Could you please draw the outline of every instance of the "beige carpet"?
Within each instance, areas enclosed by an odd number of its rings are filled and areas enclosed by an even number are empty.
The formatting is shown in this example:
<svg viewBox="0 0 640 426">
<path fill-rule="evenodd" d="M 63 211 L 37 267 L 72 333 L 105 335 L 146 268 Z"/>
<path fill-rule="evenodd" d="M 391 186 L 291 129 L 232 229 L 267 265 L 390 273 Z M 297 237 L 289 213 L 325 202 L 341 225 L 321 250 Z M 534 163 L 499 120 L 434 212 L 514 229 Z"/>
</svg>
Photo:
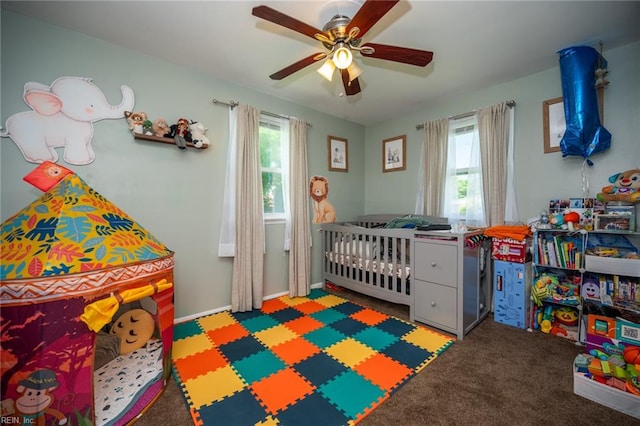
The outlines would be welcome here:
<svg viewBox="0 0 640 426">
<path fill-rule="evenodd" d="M 455 343 L 436 360 L 437 368 L 431 368 L 418 374 L 359 424 L 363 426 L 415 425 L 639 425 L 640 421 L 574 394 L 572 364 L 574 357 L 585 349 L 567 340 L 541 333 L 533 333 L 496 323 L 490 315 L 462 340 Z M 177 426 L 193 424 L 176 383 L 171 381 L 160 399 L 138 422 L 136 426 L 151 426 L 164 425 Z M 408 307 L 390 303 L 345 291 L 336 294 L 408 321 Z"/>
</svg>

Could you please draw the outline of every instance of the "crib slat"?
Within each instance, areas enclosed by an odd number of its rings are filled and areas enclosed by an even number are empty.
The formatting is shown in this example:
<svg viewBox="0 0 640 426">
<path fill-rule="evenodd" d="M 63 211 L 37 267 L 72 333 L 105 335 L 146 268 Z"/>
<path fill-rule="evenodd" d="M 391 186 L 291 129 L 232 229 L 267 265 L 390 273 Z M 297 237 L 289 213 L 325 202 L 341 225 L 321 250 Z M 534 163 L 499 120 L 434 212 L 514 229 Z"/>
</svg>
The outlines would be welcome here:
<svg viewBox="0 0 640 426">
<path fill-rule="evenodd" d="M 353 290 L 376 297 L 398 303 L 410 304 L 410 297 L 407 285 L 411 263 L 409 256 L 412 234 L 410 230 L 347 226 L 343 224 L 323 224 L 324 274 L 323 279 Z M 369 223 L 362 224 L 370 227 Z"/>
</svg>

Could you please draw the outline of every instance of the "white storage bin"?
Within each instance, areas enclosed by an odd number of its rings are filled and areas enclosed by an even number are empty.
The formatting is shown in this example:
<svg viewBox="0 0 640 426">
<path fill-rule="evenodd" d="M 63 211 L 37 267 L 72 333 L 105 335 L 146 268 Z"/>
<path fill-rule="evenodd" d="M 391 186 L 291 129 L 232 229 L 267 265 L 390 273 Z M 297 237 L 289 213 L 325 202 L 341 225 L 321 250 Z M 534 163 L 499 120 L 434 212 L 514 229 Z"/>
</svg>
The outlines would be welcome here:
<svg viewBox="0 0 640 426">
<path fill-rule="evenodd" d="M 576 371 L 574 365 L 574 392 L 575 394 L 591 400 L 600 404 L 634 417 L 640 420 L 640 397 L 597 382 Z"/>
<path fill-rule="evenodd" d="M 590 272 L 627 276 L 640 277 L 640 259 L 627 259 L 607 257 L 587 255 L 585 257 L 585 269 Z"/>
</svg>

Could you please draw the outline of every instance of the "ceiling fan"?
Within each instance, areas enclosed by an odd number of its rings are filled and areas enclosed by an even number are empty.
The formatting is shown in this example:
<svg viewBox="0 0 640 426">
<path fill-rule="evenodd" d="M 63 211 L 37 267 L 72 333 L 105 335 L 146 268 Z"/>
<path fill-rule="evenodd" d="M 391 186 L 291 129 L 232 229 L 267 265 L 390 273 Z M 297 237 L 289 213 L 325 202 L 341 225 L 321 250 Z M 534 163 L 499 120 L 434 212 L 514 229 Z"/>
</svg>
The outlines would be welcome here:
<svg viewBox="0 0 640 426">
<path fill-rule="evenodd" d="M 339 14 L 330 19 L 321 30 L 264 5 L 252 8 L 252 15 L 279 25 L 315 39 L 323 44 L 327 51 L 313 54 L 290 65 L 270 75 L 272 80 L 280 80 L 316 62 L 326 58 L 325 62 L 318 71 L 322 76 L 331 81 L 334 70 L 338 68 L 341 76 L 345 91 L 348 96 L 360 93 L 361 89 L 358 78 L 362 71 L 353 60 L 353 53 L 358 52 L 363 56 L 424 67 L 432 61 L 433 52 L 389 45 L 369 43 L 360 46 L 362 37 L 400 0 L 366 0 L 352 18 Z"/>
</svg>

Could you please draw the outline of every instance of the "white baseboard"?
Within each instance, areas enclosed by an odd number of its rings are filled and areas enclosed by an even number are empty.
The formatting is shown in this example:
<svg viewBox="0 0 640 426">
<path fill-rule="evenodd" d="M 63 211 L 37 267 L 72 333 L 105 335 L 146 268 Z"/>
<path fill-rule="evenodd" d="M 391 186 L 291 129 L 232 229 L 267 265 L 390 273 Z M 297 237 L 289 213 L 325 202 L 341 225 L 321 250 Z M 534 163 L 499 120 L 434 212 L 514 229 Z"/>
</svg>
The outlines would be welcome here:
<svg viewBox="0 0 640 426">
<path fill-rule="evenodd" d="M 185 322 L 205 316 L 210 315 L 221 312 L 231 310 L 231 305 L 227 305 L 222 307 L 198 313 L 174 319 L 174 324 Z M 288 294 L 288 290 L 263 297 L 263 301 L 272 299 L 283 296 Z M 311 284 L 312 289 L 322 288 L 323 286 L 322 282 L 319 283 Z"/>
</svg>

